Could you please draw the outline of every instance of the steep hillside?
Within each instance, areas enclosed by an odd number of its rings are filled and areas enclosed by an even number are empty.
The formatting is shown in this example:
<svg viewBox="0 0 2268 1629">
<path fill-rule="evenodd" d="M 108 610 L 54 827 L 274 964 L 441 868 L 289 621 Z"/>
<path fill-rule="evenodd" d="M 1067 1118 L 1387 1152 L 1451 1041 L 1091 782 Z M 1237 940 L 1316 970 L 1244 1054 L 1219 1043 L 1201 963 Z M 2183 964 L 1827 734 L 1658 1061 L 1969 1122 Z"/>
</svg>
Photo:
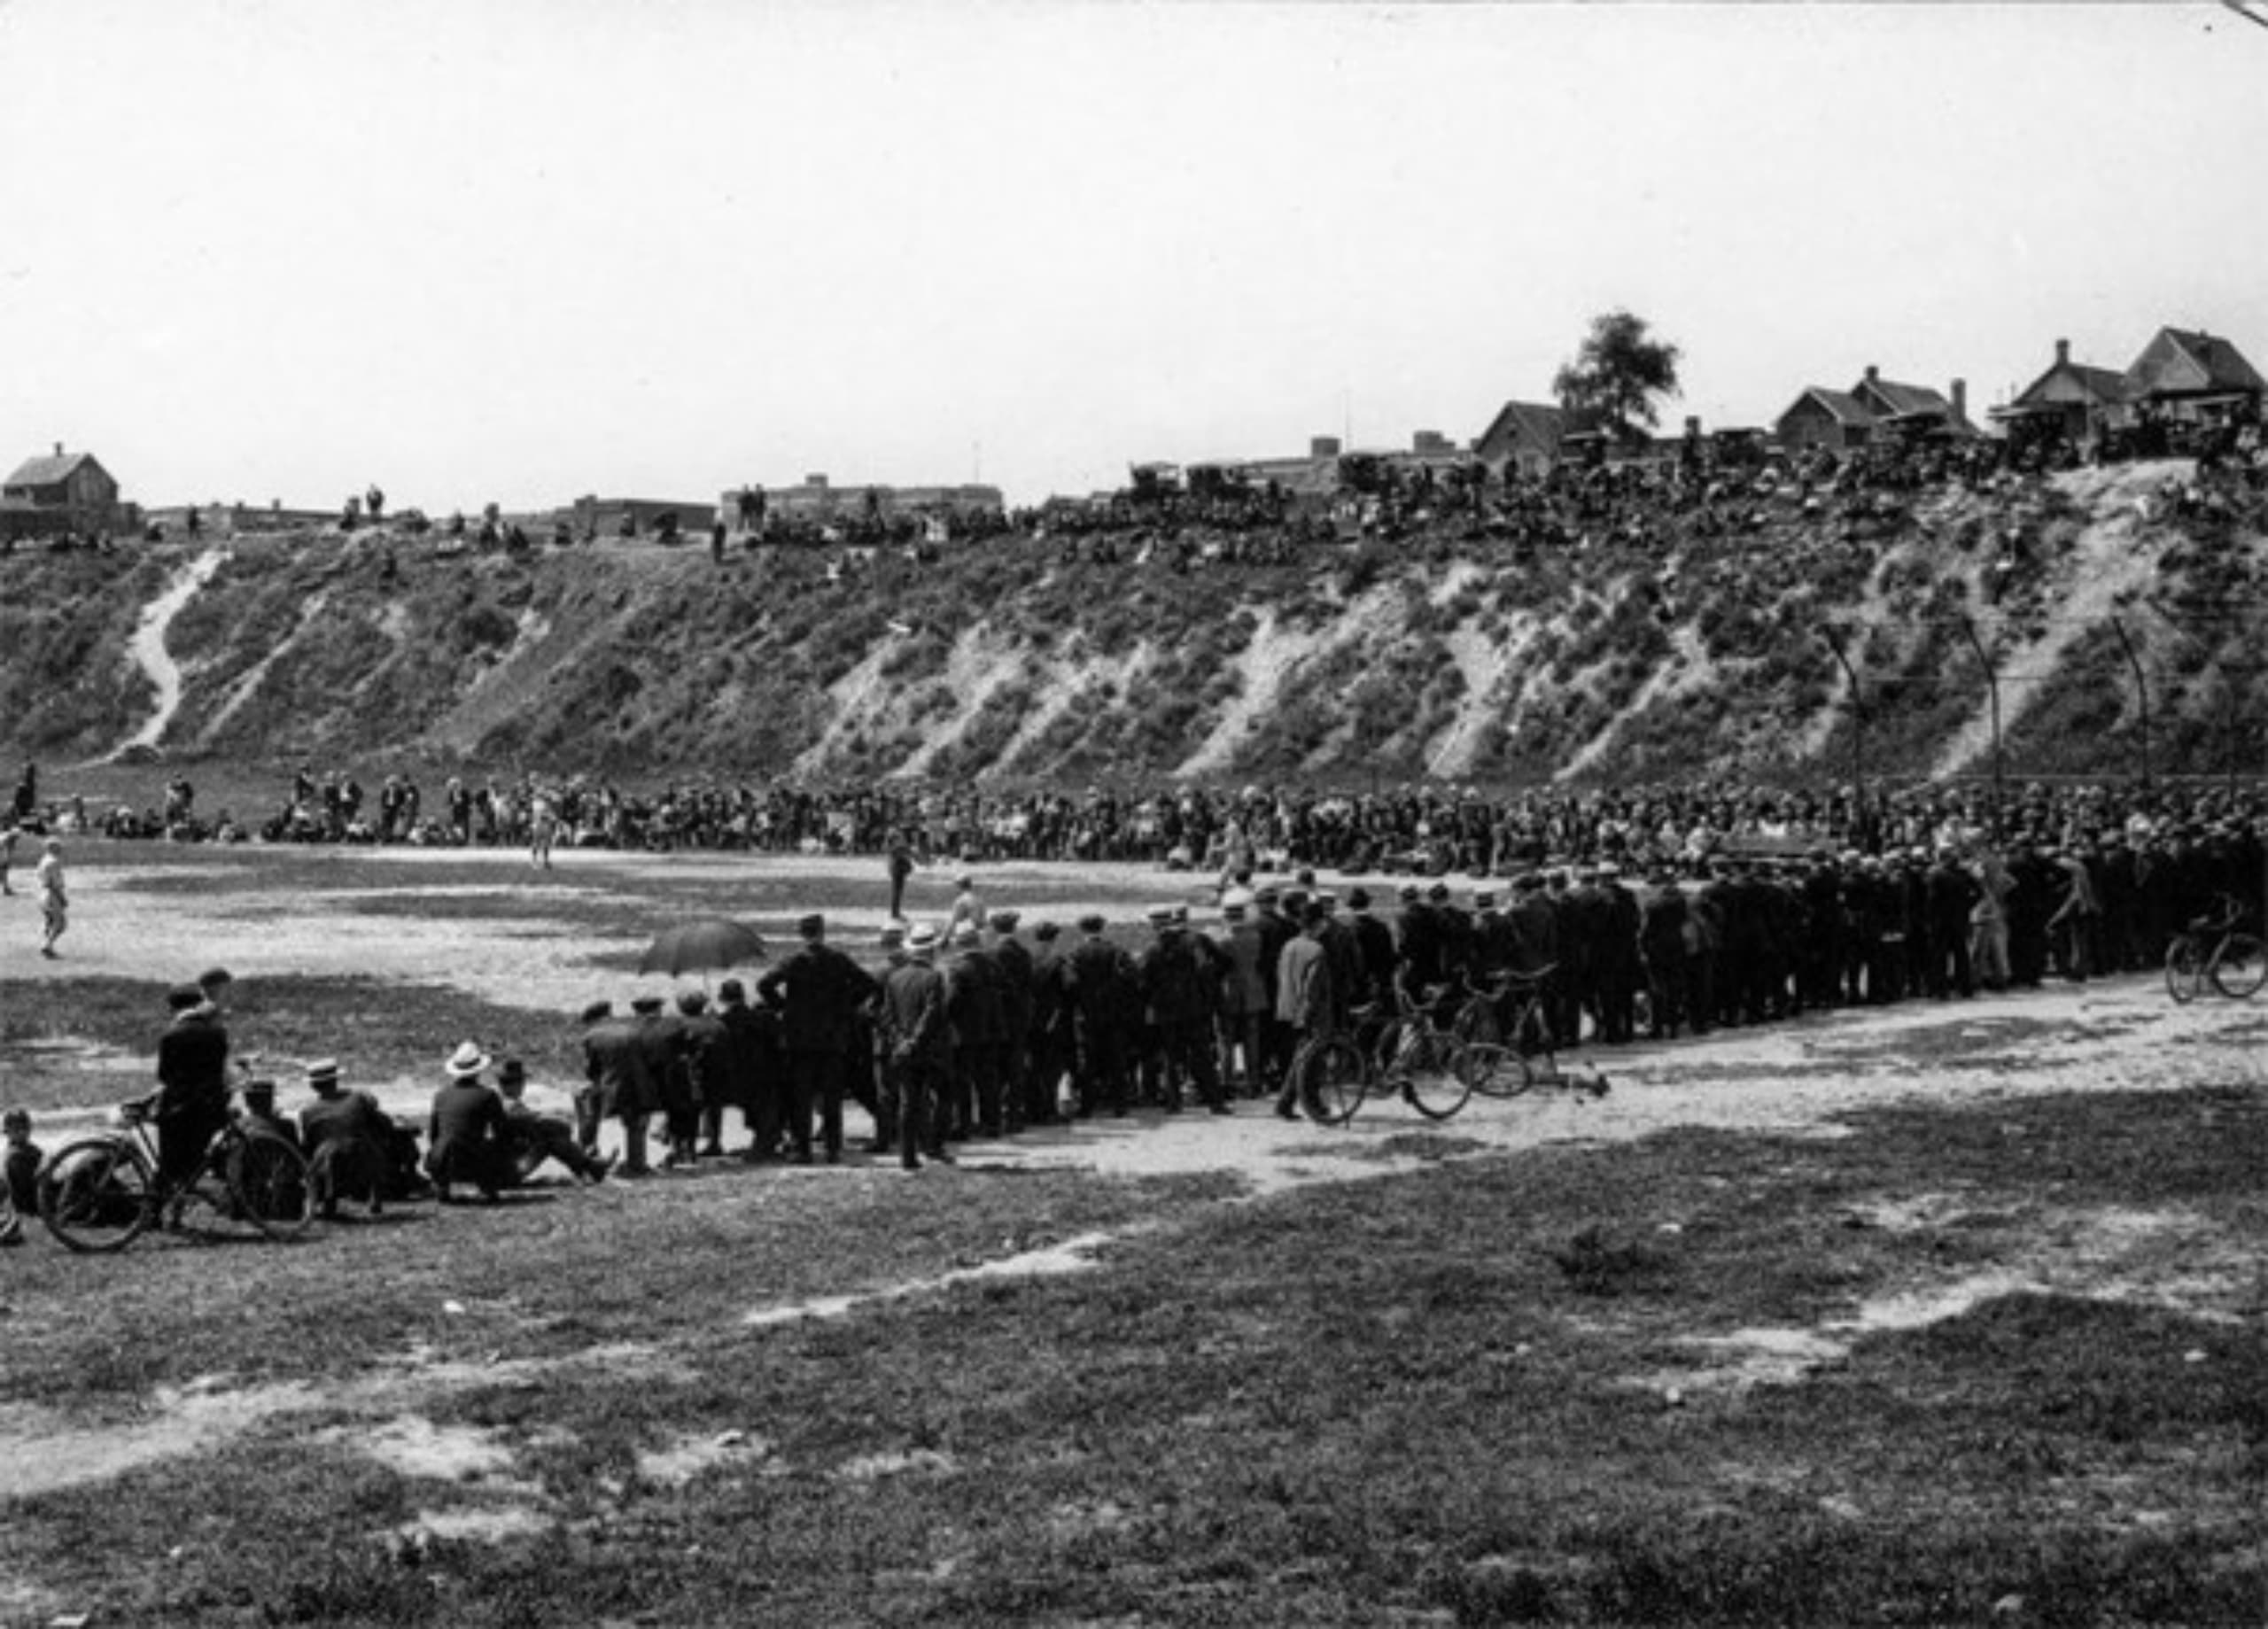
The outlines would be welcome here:
<svg viewBox="0 0 2268 1629">
<path fill-rule="evenodd" d="M 1352 784 L 1434 776 L 1483 782 L 1845 772 L 1854 744 L 1851 687 L 1824 633 L 1834 629 L 1860 674 L 1868 773 L 1946 774 L 1978 770 L 1991 755 L 1989 697 L 1974 632 L 2000 671 L 2004 749 L 2011 772 L 2131 771 L 2140 759 L 2138 691 L 2112 619 L 2120 619 L 2145 668 L 2157 770 L 2259 769 L 2268 559 L 2256 498 L 2179 503 L 2187 466 L 2155 464 L 1834 504 L 1772 493 L 1715 507 L 1705 524 L 1617 529 L 1544 547 L 1477 526 L 1286 549 L 1285 563 L 1223 563 L 1200 532 L 1174 550 L 1138 531 L 1111 564 L 1074 555 L 1057 539 L 1006 535 L 918 564 L 901 552 L 769 547 L 713 562 L 704 549 L 609 540 L 510 556 L 370 531 L 0 559 L 0 750 L 84 763 L 140 741 L 166 760 L 318 761 L 382 771 L 388 759 L 610 771 L 1091 780 L 1167 773 L 1216 781 L 1283 778 Z M 169 699 L 146 658 L 158 637 L 179 679 Z"/>
</svg>

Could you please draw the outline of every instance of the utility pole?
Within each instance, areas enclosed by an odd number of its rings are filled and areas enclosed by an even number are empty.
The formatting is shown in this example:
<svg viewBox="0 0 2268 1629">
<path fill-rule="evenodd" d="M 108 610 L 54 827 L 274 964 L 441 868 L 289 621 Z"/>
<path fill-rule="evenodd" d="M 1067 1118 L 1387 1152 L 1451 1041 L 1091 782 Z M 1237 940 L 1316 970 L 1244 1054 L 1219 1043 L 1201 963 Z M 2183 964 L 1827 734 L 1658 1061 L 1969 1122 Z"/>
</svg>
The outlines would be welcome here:
<svg viewBox="0 0 2268 1629">
<path fill-rule="evenodd" d="M 2143 793 L 2147 795 L 2151 787 L 2150 728 L 2147 680 L 2136 650 L 2120 618 L 2115 616 L 2109 619 L 2135 679 L 2140 725 L 2140 778 Z"/>
<path fill-rule="evenodd" d="M 2005 835 L 2004 809 L 2005 800 L 2004 764 L 2002 748 L 2000 701 L 1997 670 L 1984 646 L 1972 617 L 1962 616 L 1959 624 L 1984 669 L 1988 684 L 1992 744 L 1993 776 L 1993 825 L 1996 840 Z"/>
<path fill-rule="evenodd" d="M 1848 679 L 1852 733 L 1853 847 L 1860 847 L 1864 815 L 1865 709 L 1860 680 L 1835 626 L 1831 623 L 1821 627 L 1821 635 Z"/>
</svg>

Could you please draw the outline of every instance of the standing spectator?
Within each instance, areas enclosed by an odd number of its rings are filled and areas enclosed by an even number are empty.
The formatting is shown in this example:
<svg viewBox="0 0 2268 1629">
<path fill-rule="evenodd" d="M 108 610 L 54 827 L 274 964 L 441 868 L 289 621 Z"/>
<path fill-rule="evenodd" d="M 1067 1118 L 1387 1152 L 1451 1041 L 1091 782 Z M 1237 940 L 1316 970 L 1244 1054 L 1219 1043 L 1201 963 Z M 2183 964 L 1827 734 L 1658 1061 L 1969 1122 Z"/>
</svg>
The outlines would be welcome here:
<svg viewBox="0 0 2268 1629">
<path fill-rule="evenodd" d="M 896 1126 L 901 1164 L 905 1170 L 919 1170 L 923 1154 L 941 1163 L 952 1163 L 944 1147 L 944 1090 L 951 1062 L 951 1032 L 945 981 L 933 965 L 938 938 L 935 928 L 925 924 L 913 929 L 905 942 L 906 958 L 889 970 L 883 980 L 880 1029 L 896 1111 Z"/>
<path fill-rule="evenodd" d="M 1107 919 L 1096 913 L 1080 918 L 1081 942 L 1066 957 L 1066 989 L 1074 1017 L 1077 1047 L 1076 1118 L 1086 1118 L 1106 1108 L 1116 1118 L 1127 1113 L 1129 1090 L 1125 1012 L 1134 997 L 1131 989 L 1131 963 L 1126 953 L 1106 937 Z"/>
<path fill-rule="evenodd" d="M 696 1149 L 695 1145 L 709 1121 L 708 1105 L 721 1098 L 726 1065 L 726 1034 L 721 1020 L 709 1011 L 705 993 L 695 990 L 682 993 L 678 998 L 677 1043 L 684 1090 L 672 1126 L 672 1137 L 673 1147 L 681 1142 L 689 1163 L 696 1151 L 700 1157 L 723 1158 L 724 1151 L 719 1136 L 711 1136 Z"/>
<path fill-rule="evenodd" d="M 1066 958 L 1057 946 L 1060 928 L 1051 920 L 1036 923 L 1027 1098 L 1034 1124 L 1049 1125 L 1061 1122 L 1060 1094 L 1065 1077 L 1073 1072 L 1076 1058 L 1074 1023 Z"/>
<path fill-rule="evenodd" d="M 794 1163 L 807 1165 L 812 1161 L 812 1117 L 816 1111 L 827 1162 L 839 1163 L 843 1147 L 842 1111 L 854 1011 L 879 992 L 875 981 L 846 956 L 826 943 L 824 915 L 813 912 L 798 919 L 801 947 L 757 981 L 757 996 L 779 1011 L 790 1090 L 789 1130 Z"/>
<path fill-rule="evenodd" d="M 610 1116 L 621 1120 L 625 1139 L 622 1175 L 643 1178 L 652 1174 L 648 1154 L 648 1119 L 660 1101 L 658 1085 L 649 1076 L 644 1046 L 633 1024 L 615 1016 L 610 1002 L 597 1001 L 583 1009 L 586 1086 L 577 1095 L 577 1138 L 586 1154 L 596 1154 L 601 1122 Z"/>
<path fill-rule="evenodd" d="M 1231 889 L 1222 904 L 1223 927 L 1217 942 L 1228 965 L 1223 979 L 1220 1044 L 1223 1081 L 1234 1084 L 1242 1096 L 1258 1097 L 1264 1076 L 1263 1035 L 1270 1018 L 1268 981 L 1262 970 L 1263 942 L 1260 929 L 1249 918 L 1248 896 Z"/>
<path fill-rule="evenodd" d="M 226 1125 L 229 1117 L 228 1036 L 211 1004 L 196 985 L 176 987 L 167 997 L 172 1020 L 158 1043 L 157 1069 L 159 1084 L 155 1118 L 159 1134 L 160 1180 L 168 1188 L 178 1188 L 195 1175 L 214 1136 Z"/>
<path fill-rule="evenodd" d="M 1311 904 L 1304 909 L 1301 935 L 1289 942 L 1283 950 L 1278 974 L 1278 1017 L 1293 1031 L 1302 1046 L 1333 1032 L 1337 1000 L 1332 991 L 1329 959 L 1323 942 L 1324 914 L 1320 905 Z M 1294 1098 L 1304 1098 L 1303 1105 L 1312 1117 L 1321 1117 L 1321 1107 L 1301 1079 L 1303 1058 L 1295 1051 L 1293 1065 L 1287 1069 L 1276 1103 L 1276 1113 L 1287 1120 L 1295 1118 Z"/>
<path fill-rule="evenodd" d="M 10 817 L 4 827 L 0 826 L 0 896 L 12 896 L 14 892 L 10 883 L 10 873 L 21 830 L 15 818 Z"/>
<path fill-rule="evenodd" d="M 751 1161 L 769 1152 L 759 1127 L 759 1092 L 771 1084 L 773 1042 L 769 1022 L 748 1005 L 741 980 L 726 979 L 719 987 L 717 1019 L 723 1031 L 716 1065 L 707 1086 L 702 1107 L 703 1149 L 722 1149 L 723 1114 L 727 1108 L 739 1111 L 750 1139 L 742 1157 Z"/>
</svg>

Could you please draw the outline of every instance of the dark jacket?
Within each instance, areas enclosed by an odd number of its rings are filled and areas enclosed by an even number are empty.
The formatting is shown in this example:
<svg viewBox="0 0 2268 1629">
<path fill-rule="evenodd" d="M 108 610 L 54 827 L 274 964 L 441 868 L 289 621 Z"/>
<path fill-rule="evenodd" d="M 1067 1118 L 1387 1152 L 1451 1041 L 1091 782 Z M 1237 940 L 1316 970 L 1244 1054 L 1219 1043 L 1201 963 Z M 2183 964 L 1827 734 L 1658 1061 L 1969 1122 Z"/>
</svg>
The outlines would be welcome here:
<svg viewBox="0 0 2268 1629">
<path fill-rule="evenodd" d="M 757 981 L 757 995 L 780 1011 L 782 1044 L 788 1052 L 841 1053 L 850 1050 L 856 1029 L 854 1019 L 858 1008 L 879 992 L 876 981 L 847 956 L 821 942 L 808 942 Z"/>
</svg>

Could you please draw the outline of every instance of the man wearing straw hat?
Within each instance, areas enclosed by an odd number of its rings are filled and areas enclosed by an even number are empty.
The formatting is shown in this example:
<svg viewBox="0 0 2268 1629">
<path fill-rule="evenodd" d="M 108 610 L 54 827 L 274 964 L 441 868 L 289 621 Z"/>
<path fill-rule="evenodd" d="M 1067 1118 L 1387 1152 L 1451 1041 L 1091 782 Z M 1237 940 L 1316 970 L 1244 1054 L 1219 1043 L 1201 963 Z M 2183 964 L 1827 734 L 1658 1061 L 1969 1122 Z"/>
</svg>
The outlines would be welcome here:
<svg viewBox="0 0 2268 1629">
<path fill-rule="evenodd" d="M 498 1199 L 505 1167 L 509 1127 L 503 1098 L 485 1085 L 482 1077 L 493 1060 L 476 1043 L 469 1040 L 460 1045 L 444 1066 L 448 1082 L 436 1092 L 431 1109 L 426 1168 L 442 1204 L 453 1202 L 452 1183 L 470 1183 L 492 1205 Z"/>
</svg>

